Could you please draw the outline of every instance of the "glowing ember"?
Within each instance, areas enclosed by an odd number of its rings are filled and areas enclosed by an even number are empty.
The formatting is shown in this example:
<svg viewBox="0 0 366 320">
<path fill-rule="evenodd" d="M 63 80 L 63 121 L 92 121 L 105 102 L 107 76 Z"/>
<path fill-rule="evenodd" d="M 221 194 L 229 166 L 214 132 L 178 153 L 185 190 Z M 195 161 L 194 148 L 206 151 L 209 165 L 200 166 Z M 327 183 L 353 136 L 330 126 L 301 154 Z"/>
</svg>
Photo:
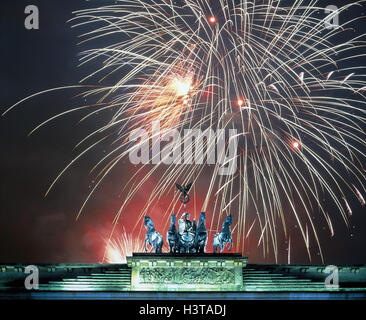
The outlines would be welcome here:
<svg viewBox="0 0 366 320">
<path fill-rule="evenodd" d="M 237 105 L 240 107 L 244 106 L 245 103 L 243 99 L 238 99 L 237 101 Z"/>
<path fill-rule="evenodd" d="M 217 21 L 215 16 L 210 16 L 209 19 L 208 19 L 211 24 L 215 24 L 216 22 Z"/>
<path fill-rule="evenodd" d="M 294 149 L 299 149 L 300 147 L 300 143 L 297 141 L 295 141 L 295 143 L 294 141 L 292 145 Z"/>
</svg>

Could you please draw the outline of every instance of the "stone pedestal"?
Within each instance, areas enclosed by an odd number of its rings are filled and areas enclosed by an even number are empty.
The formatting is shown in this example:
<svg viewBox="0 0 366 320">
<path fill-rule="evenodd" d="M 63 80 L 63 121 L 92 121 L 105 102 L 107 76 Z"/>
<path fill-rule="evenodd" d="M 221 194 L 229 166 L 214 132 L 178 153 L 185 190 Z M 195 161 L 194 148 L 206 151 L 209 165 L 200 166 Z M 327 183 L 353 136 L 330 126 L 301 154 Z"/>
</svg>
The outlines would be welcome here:
<svg viewBox="0 0 366 320">
<path fill-rule="evenodd" d="M 132 268 L 131 281 L 131 291 L 239 291 L 243 290 L 243 282 L 242 269 L 246 266 L 247 258 L 238 254 L 142 254 L 133 254 L 133 257 L 127 257 L 128 266 Z"/>
</svg>

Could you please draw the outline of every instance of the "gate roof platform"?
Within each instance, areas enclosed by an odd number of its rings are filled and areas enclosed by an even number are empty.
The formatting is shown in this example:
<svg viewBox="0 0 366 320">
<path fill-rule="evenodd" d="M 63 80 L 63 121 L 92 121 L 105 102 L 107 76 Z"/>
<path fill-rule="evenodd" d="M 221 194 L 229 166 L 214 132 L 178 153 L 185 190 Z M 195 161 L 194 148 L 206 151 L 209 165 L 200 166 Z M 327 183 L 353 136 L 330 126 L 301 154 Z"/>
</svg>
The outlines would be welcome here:
<svg viewBox="0 0 366 320">
<path fill-rule="evenodd" d="M 0 264 L 0 299 L 106 299 L 131 299 L 135 300 L 154 299 L 260 299 L 277 299 L 282 300 L 304 299 L 308 300 L 351 299 L 366 299 L 366 265 L 337 265 L 337 270 L 339 283 L 337 287 L 327 285 L 326 280 L 330 274 L 325 265 L 248 264 L 247 259 L 239 254 L 135 254 L 127 259 L 127 264 L 86 264 L 82 263 L 40 264 L 31 264 L 37 266 L 39 271 L 39 288 L 34 290 L 27 290 L 24 283 L 27 276 L 25 269 L 30 263 Z"/>
</svg>

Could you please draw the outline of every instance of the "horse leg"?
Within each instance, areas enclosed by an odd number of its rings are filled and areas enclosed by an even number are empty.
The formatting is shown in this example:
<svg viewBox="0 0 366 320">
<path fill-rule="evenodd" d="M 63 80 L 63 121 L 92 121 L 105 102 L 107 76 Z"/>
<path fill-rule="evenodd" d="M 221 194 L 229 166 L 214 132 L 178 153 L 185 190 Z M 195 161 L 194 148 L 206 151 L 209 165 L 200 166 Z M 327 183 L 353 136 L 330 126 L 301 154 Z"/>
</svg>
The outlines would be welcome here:
<svg viewBox="0 0 366 320">
<path fill-rule="evenodd" d="M 173 245 L 172 241 L 168 240 L 169 244 L 169 253 L 173 253 Z"/>
<path fill-rule="evenodd" d="M 155 246 L 156 253 L 161 253 L 162 247 L 162 238 L 160 237 L 159 237 L 156 239 Z"/>
<path fill-rule="evenodd" d="M 145 251 L 148 251 L 147 247 L 147 243 L 148 239 L 146 236 L 145 243 Z"/>
<path fill-rule="evenodd" d="M 153 248 L 153 252 L 156 253 L 156 241 L 152 242 L 151 244 Z"/>
</svg>

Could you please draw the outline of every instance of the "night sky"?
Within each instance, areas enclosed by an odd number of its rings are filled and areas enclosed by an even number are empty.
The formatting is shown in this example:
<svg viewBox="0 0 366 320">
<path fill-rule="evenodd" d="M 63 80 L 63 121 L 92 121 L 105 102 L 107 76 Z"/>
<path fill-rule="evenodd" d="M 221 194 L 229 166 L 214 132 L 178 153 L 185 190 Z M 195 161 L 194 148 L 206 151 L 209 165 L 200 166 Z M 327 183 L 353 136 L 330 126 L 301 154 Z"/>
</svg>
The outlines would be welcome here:
<svg viewBox="0 0 366 320">
<path fill-rule="evenodd" d="M 92 130 L 98 127 L 103 119 L 93 117 L 79 124 L 82 114 L 72 114 L 49 124 L 28 138 L 28 133 L 39 123 L 58 113 L 80 105 L 79 90 L 69 89 L 42 95 L 27 101 L 0 119 L 0 144 L 1 148 L 0 171 L 0 263 L 25 262 L 48 262 L 52 263 L 69 262 L 100 262 L 104 251 L 104 240 L 110 232 L 113 218 L 121 203 L 120 192 L 121 186 L 132 173 L 127 162 L 118 168 L 120 174 L 109 177 L 103 185 L 103 189 L 95 195 L 78 221 L 76 215 L 93 183 L 93 176 L 88 172 L 99 158 L 85 157 L 68 171 L 45 199 L 44 194 L 55 177 L 78 153 L 74 148 L 75 144 Z M 80 29 L 72 29 L 67 20 L 72 18 L 72 11 L 108 3 L 113 5 L 114 1 L 98 1 L 70 0 L 66 1 L 46 0 L 38 1 L 2 0 L 0 4 L 0 63 L 1 113 L 21 99 L 37 92 L 56 87 L 74 85 L 96 68 L 91 64 L 78 68 L 79 53 L 89 46 L 77 46 Z M 350 203 L 353 210 L 349 231 L 340 216 L 334 220 L 335 235 L 331 238 L 324 222 L 324 232 L 319 232 L 326 264 L 357 264 L 366 263 L 366 207 L 362 208 L 354 197 Z M 139 208 L 150 195 L 148 186 L 137 197 L 128 214 L 121 219 L 119 226 L 130 229 L 135 222 L 134 218 Z M 25 30 L 24 25 L 24 7 L 30 4 L 37 5 L 40 11 L 40 30 Z M 309 263 L 301 238 L 294 240 L 291 263 Z M 275 263 L 272 256 L 264 258 L 255 241 L 246 254 L 250 263 Z M 366 31 L 366 23 L 364 19 L 355 26 L 358 32 Z M 347 14 L 365 14 L 364 6 Z M 287 263 L 286 253 L 281 252 L 280 263 Z M 319 5 L 336 4 L 336 1 L 321 1 Z M 312 263 L 320 263 L 320 257 L 315 255 Z M 165 201 L 158 205 L 163 210 Z M 360 65 L 365 63 L 360 59 Z"/>
</svg>

